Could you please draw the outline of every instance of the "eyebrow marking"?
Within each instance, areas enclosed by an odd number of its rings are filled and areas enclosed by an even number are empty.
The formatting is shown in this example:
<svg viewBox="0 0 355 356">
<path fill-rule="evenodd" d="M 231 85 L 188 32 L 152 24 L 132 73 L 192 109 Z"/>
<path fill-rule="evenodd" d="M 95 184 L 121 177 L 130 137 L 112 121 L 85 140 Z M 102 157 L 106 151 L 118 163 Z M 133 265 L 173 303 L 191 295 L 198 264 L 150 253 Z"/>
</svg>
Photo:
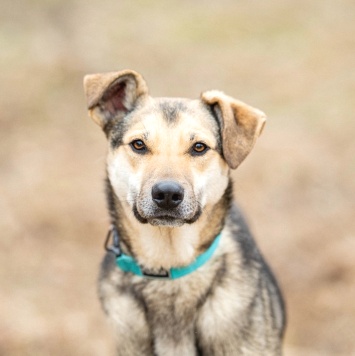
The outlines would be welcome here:
<svg viewBox="0 0 355 356">
<path fill-rule="evenodd" d="M 193 141 L 195 139 L 196 135 L 197 134 L 193 133 L 191 134 L 190 135 L 190 141 Z"/>
</svg>

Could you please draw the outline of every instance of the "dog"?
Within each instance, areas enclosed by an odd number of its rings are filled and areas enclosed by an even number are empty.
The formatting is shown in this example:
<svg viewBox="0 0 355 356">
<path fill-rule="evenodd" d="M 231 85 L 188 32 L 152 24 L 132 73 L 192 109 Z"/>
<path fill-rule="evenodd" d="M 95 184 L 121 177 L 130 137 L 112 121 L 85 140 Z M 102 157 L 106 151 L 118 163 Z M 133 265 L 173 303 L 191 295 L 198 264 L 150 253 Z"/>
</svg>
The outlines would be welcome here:
<svg viewBox="0 0 355 356">
<path fill-rule="evenodd" d="M 154 98 L 149 95 L 146 83 L 141 75 L 131 70 L 88 75 L 84 79 L 84 88 L 90 117 L 103 129 L 108 141 L 106 192 L 112 227 L 109 232 L 106 243 L 107 253 L 102 263 L 99 281 L 99 294 L 103 309 L 113 324 L 117 345 L 117 355 L 180 355 L 281 355 L 285 321 L 284 303 L 277 283 L 255 244 L 244 218 L 232 198 L 231 170 L 237 168 L 250 152 L 263 129 L 266 119 L 263 112 L 216 90 L 206 91 L 196 100 L 177 98 Z"/>
</svg>

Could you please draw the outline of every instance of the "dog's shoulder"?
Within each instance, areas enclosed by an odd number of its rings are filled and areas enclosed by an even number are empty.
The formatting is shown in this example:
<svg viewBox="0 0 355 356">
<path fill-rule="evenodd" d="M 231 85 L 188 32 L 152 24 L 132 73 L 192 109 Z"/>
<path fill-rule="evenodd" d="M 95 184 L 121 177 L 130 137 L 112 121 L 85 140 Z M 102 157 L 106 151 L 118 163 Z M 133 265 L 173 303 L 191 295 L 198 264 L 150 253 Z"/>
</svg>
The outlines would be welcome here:
<svg viewBox="0 0 355 356">
<path fill-rule="evenodd" d="M 234 203 L 229 212 L 226 223 L 226 229 L 230 230 L 230 235 L 235 244 L 236 249 L 241 257 L 241 261 L 243 269 L 253 271 L 259 276 L 256 280 L 260 280 L 260 288 L 266 291 L 269 296 L 270 306 L 270 311 L 273 316 L 274 321 L 283 334 L 286 322 L 285 315 L 285 307 L 281 292 L 278 284 L 276 278 L 261 254 L 251 232 L 248 224 L 239 206 Z"/>
<path fill-rule="evenodd" d="M 235 203 L 233 203 L 228 213 L 226 221 L 225 229 L 229 230 L 230 235 L 235 243 L 238 249 L 242 256 L 244 263 L 248 264 L 248 263 L 257 261 L 261 262 L 262 258 L 253 237 L 246 219 L 241 210 L 239 206 Z"/>
</svg>

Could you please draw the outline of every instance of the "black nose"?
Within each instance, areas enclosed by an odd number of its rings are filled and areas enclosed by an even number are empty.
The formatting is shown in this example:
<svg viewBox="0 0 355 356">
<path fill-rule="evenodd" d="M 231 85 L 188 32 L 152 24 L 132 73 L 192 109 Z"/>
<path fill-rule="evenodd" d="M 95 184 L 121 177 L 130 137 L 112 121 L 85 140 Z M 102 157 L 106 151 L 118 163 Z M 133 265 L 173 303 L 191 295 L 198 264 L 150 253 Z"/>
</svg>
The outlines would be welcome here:
<svg viewBox="0 0 355 356">
<path fill-rule="evenodd" d="M 171 209 L 176 207 L 183 201 L 184 195 L 184 190 L 182 186 L 177 183 L 173 181 L 163 181 L 155 184 L 152 188 L 152 197 L 155 203 L 161 208 L 167 209 Z"/>
</svg>

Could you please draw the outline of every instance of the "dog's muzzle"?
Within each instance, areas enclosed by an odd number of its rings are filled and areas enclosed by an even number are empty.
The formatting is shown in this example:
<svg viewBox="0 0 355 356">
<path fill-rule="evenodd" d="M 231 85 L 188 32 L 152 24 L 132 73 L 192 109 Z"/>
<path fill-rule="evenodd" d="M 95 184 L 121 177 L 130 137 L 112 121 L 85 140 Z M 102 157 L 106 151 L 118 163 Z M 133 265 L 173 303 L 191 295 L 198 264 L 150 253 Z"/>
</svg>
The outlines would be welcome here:
<svg viewBox="0 0 355 356">
<path fill-rule="evenodd" d="M 201 214 L 201 210 L 197 202 L 194 197 L 186 193 L 184 187 L 176 181 L 168 180 L 163 180 L 155 183 L 144 195 L 137 199 L 137 202 L 133 208 L 134 215 L 141 223 L 149 223 L 155 226 L 166 226 L 175 227 L 180 226 L 186 223 L 192 223 L 196 221 Z"/>
</svg>

